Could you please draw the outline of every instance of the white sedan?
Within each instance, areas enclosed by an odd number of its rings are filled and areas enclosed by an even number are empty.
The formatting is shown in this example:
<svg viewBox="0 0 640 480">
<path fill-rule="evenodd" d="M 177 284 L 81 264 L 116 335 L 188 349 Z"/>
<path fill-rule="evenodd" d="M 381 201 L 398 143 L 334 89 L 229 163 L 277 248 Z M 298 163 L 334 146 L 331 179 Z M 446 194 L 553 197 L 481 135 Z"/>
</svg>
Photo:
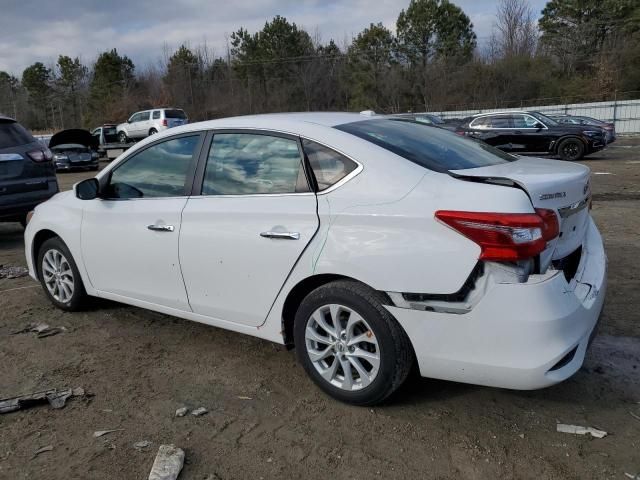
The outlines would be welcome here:
<svg viewBox="0 0 640 480">
<path fill-rule="evenodd" d="M 422 376 L 514 389 L 537 389 L 565 380 L 580 368 L 601 312 L 606 286 L 606 260 L 601 237 L 590 215 L 590 170 L 581 164 L 513 156 L 446 131 L 403 119 L 365 114 L 313 113 L 247 116 L 179 126 L 138 143 L 100 173 L 37 207 L 24 234 L 30 275 L 40 281 L 48 298 L 59 308 L 75 311 L 90 297 L 105 298 L 294 346 L 303 368 L 323 391 L 345 402 L 368 406 L 383 401 L 403 383 L 416 361 Z"/>
</svg>

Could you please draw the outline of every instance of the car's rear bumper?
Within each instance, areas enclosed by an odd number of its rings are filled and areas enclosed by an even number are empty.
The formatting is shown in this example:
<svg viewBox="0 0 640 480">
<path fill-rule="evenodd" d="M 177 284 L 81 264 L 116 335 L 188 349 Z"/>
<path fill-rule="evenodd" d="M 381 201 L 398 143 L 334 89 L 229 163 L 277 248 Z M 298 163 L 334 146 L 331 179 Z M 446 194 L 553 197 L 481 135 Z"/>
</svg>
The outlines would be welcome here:
<svg viewBox="0 0 640 480">
<path fill-rule="evenodd" d="M 58 185 L 56 180 L 52 180 L 48 182 L 48 189 L 22 193 L 0 196 L 0 221 L 17 221 L 22 219 L 27 213 L 35 208 L 39 204 L 49 199 L 58 192 Z"/>
<path fill-rule="evenodd" d="M 452 314 L 420 311 L 395 307 L 387 307 L 406 331 L 413 345 L 422 376 L 483 385 L 515 389 L 538 389 L 560 382 L 570 377 L 580 368 L 603 307 L 606 287 L 606 257 L 600 235 L 594 223 L 590 220 L 579 268 L 573 280 L 568 283 L 561 271 L 545 276 L 532 276 L 525 284 L 493 284 L 472 310 L 465 314 Z"/>
</svg>

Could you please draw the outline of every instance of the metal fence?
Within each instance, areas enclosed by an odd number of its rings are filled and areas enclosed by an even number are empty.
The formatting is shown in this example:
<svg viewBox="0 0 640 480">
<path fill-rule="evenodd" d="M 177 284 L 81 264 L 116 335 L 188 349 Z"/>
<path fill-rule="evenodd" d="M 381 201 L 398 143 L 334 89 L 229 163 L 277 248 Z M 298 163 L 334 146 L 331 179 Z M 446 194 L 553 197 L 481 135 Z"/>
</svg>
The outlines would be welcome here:
<svg viewBox="0 0 640 480">
<path fill-rule="evenodd" d="M 636 100 L 617 100 L 602 102 L 531 106 L 499 109 L 471 109 L 450 111 L 430 112 L 440 116 L 445 119 L 463 118 L 477 114 L 499 111 L 520 111 L 525 110 L 538 111 L 545 114 L 564 114 L 590 117 L 615 124 L 617 133 L 640 133 L 640 99 Z"/>
</svg>

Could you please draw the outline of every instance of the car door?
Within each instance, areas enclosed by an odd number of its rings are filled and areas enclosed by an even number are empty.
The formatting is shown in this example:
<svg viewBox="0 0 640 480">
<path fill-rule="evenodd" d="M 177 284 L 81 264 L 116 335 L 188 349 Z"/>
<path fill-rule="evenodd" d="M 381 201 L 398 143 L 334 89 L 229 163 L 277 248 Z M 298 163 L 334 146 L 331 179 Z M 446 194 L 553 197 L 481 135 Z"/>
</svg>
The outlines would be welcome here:
<svg viewBox="0 0 640 480">
<path fill-rule="evenodd" d="M 511 142 L 517 145 L 517 149 L 514 149 L 515 152 L 539 152 L 544 153 L 549 151 L 552 138 L 549 133 L 549 129 L 536 118 L 528 114 L 513 114 L 514 129 L 514 140 Z"/>
<path fill-rule="evenodd" d="M 298 139 L 287 135 L 258 131 L 217 131 L 213 136 L 208 151 L 203 152 L 195 187 L 198 194 L 191 197 L 183 211 L 180 238 L 180 263 L 191 306 L 194 312 L 221 320 L 247 325 L 256 326 L 263 323 L 282 286 L 305 248 L 315 234 L 319 224 L 315 194 L 310 189 Z"/>
<path fill-rule="evenodd" d="M 102 182 L 100 197 L 83 203 L 84 208 L 81 230 L 81 245 L 83 258 L 91 284 L 99 291 L 180 310 L 190 311 L 180 269 L 178 254 L 181 213 L 187 201 L 194 175 L 196 159 L 205 134 L 191 133 L 163 139 L 138 151 L 116 166 Z"/>
</svg>

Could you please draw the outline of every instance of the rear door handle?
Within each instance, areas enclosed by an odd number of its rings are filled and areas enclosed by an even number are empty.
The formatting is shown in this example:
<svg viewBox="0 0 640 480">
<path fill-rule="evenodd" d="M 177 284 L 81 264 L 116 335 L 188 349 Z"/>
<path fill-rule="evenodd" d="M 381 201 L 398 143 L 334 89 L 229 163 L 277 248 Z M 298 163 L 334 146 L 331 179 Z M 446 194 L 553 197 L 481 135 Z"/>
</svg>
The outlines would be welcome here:
<svg viewBox="0 0 640 480">
<path fill-rule="evenodd" d="M 148 229 L 153 231 L 168 232 L 173 232 L 174 230 L 174 226 L 170 225 L 148 225 L 147 227 Z"/>
<path fill-rule="evenodd" d="M 266 238 L 282 239 L 293 240 L 299 240 L 301 235 L 297 232 L 281 232 L 267 231 L 262 233 L 261 231 L 260 236 Z"/>
</svg>

